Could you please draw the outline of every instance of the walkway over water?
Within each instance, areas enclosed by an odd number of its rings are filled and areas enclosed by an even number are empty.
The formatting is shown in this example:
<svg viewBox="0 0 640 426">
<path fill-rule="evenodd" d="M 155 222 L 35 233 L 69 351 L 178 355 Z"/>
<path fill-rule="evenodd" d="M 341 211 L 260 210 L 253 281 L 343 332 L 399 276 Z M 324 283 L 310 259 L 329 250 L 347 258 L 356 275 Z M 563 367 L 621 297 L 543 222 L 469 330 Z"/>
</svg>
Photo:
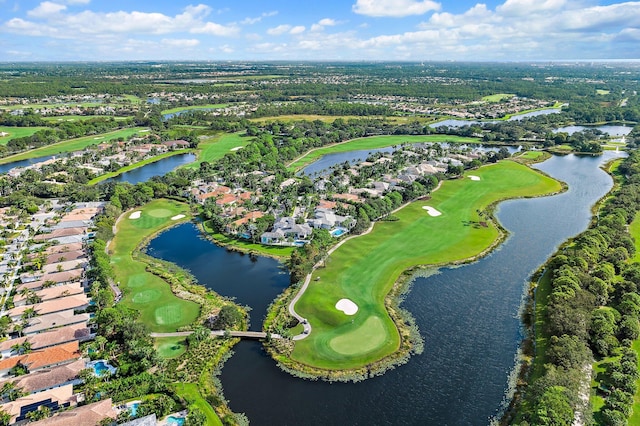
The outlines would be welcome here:
<svg viewBox="0 0 640 426">
<path fill-rule="evenodd" d="M 273 339 L 282 339 L 282 336 L 278 334 L 269 334 L 265 332 L 247 331 L 236 331 L 216 330 L 212 330 L 211 333 L 212 336 L 224 336 L 226 332 L 231 337 L 245 338 L 252 339 L 265 339 L 269 336 Z M 186 331 L 184 332 L 160 333 L 150 333 L 150 337 L 154 338 L 175 337 L 186 337 L 192 334 L 194 331 Z"/>
</svg>

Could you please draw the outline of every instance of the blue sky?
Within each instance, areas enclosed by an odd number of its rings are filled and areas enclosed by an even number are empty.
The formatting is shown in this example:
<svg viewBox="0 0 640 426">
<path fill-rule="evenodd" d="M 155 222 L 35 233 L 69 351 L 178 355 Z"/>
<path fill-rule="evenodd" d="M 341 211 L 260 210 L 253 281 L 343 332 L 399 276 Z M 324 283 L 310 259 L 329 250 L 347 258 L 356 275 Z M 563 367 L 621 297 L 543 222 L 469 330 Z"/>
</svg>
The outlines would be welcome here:
<svg viewBox="0 0 640 426">
<path fill-rule="evenodd" d="M 32 1 L 0 0 L 0 61 L 157 60 L 397 60 L 424 61 L 434 60 L 487 61 L 640 59 L 640 3 L 605 0 L 509 0 L 480 2 L 464 0 L 451 1 L 419 0 L 220 0 L 201 2 L 155 0 L 60 0 Z"/>
</svg>

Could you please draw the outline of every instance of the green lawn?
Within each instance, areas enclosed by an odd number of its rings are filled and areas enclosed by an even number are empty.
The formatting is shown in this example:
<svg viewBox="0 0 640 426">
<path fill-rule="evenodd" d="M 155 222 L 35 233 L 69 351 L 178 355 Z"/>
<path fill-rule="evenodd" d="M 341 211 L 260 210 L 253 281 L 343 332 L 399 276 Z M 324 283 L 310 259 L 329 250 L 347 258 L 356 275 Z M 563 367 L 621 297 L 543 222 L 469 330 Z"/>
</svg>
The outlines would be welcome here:
<svg viewBox="0 0 640 426">
<path fill-rule="evenodd" d="M 422 136 L 400 135 L 382 135 L 355 139 L 340 143 L 327 146 L 311 151 L 288 165 L 289 169 L 300 170 L 325 155 L 329 154 L 359 150 L 382 148 L 395 145 L 399 145 L 405 143 L 434 142 L 467 143 L 480 143 L 480 139 L 476 138 L 444 135 L 426 135 Z"/>
<path fill-rule="evenodd" d="M 207 426 L 221 426 L 222 422 L 221 421 L 209 403 L 203 398 L 198 389 L 198 385 L 194 383 L 177 383 L 175 386 L 175 390 L 177 395 L 185 399 L 190 405 L 194 405 L 204 413 L 207 419 Z"/>
<path fill-rule="evenodd" d="M 220 109 L 228 107 L 229 104 L 210 104 L 206 105 L 185 106 L 177 107 L 161 111 L 161 114 L 170 114 L 188 110 L 201 110 Z"/>
<path fill-rule="evenodd" d="M 116 121 L 120 121 L 125 120 L 132 117 L 117 117 L 106 115 L 82 115 L 84 116 L 76 115 L 66 115 L 64 116 L 51 116 L 43 117 L 44 121 L 55 122 L 60 122 L 65 121 L 69 122 L 78 121 L 82 121 L 91 119 L 96 118 L 112 118 L 116 120 Z"/>
<path fill-rule="evenodd" d="M 175 338 L 169 337 L 171 338 L 155 338 L 155 346 L 157 350 L 160 357 L 166 359 L 175 358 L 181 355 L 186 352 L 188 344 L 185 339 L 179 337 Z"/>
<path fill-rule="evenodd" d="M 520 158 L 528 159 L 533 160 L 539 159 L 541 157 L 545 154 L 543 151 L 527 151 L 518 156 Z"/>
<path fill-rule="evenodd" d="M 164 153 L 121 168 L 116 171 L 107 173 L 97 177 L 86 183 L 89 185 L 94 185 L 100 182 L 110 178 L 114 177 L 131 170 L 141 167 L 145 165 L 150 164 L 169 157 L 177 155 L 191 152 L 191 149 L 183 149 L 181 150 L 177 150 Z"/>
<path fill-rule="evenodd" d="M 15 138 L 19 138 L 32 135 L 38 131 L 46 128 L 44 127 L 16 127 L 0 126 L 0 133 L 8 133 L 8 135 L 0 137 L 0 145 L 5 145 L 11 140 Z"/>
<path fill-rule="evenodd" d="M 201 141 L 198 145 L 198 158 L 195 162 L 185 166 L 186 167 L 195 168 L 199 167 L 199 164 L 206 161 L 211 163 L 221 158 L 226 154 L 233 151 L 235 149 L 246 146 L 252 138 L 243 135 L 243 133 L 224 133 Z"/>
<path fill-rule="evenodd" d="M 515 94 L 511 94 L 500 93 L 491 95 L 487 96 L 484 96 L 482 99 L 483 101 L 495 103 L 496 102 L 500 102 L 501 100 L 510 98 L 515 96 Z"/>
<path fill-rule="evenodd" d="M 10 163 L 16 161 L 64 153 L 81 150 L 91 145 L 97 144 L 122 137 L 127 138 L 145 129 L 141 127 L 133 127 L 119 130 L 107 133 L 68 140 L 45 146 L 10 156 L 0 159 L 0 164 Z"/>
<path fill-rule="evenodd" d="M 360 367 L 393 353 L 399 346 L 398 330 L 385 309 L 384 300 L 393 285 L 404 271 L 417 265 L 444 264 L 471 258 L 486 250 L 500 235 L 499 230 L 491 224 L 485 227 L 480 225 L 478 211 L 499 200 L 517 197 L 547 194 L 561 190 L 560 183 L 525 166 L 511 161 L 504 161 L 497 164 L 483 167 L 469 174 L 481 177 L 479 181 L 464 178 L 444 182 L 441 188 L 433 193 L 431 199 L 414 202 L 396 213 L 398 221 L 377 223 L 370 234 L 350 240 L 333 253 L 326 263 L 326 268 L 315 270 L 310 286 L 296 305 L 296 311 L 309 320 L 313 328 L 308 338 L 297 342 L 291 357 L 296 361 L 316 367 L 330 369 L 346 369 Z M 336 302 L 343 298 L 351 299 L 359 308 L 355 315 L 349 316 L 335 308 Z M 441 212 L 440 216 L 430 216 L 423 207 L 430 206 Z"/>
<path fill-rule="evenodd" d="M 257 253 L 278 258 L 289 258 L 294 250 L 293 247 L 272 246 L 253 243 L 247 240 L 233 238 L 230 236 L 215 232 L 212 228 L 208 226 L 208 222 L 205 222 L 203 226 L 206 233 L 218 243 L 224 246 L 227 245 L 238 249 L 244 252 L 257 252 Z"/>
<path fill-rule="evenodd" d="M 111 254 L 111 260 L 119 286 L 123 292 L 122 305 L 140 312 L 140 320 L 146 324 L 154 332 L 169 332 L 176 331 L 179 327 L 190 324 L 199 316 L 199 304 L 178 298 L 173 294 L 169 285 L 159 277 L 146 271 L 145 264 L 132 258 L 132 252 L 136 249 L 143 239 L 176 222 L 170 219 L 179 214 L 189 215 L 189 208 L 186 204 L 168 200 L 155 200 L 135 210 L 142 212 L 139 219 L 130 219 L 131 212 L 125 213 L 118 223 L 116 235 L 109 247 Z"/>
</svg>

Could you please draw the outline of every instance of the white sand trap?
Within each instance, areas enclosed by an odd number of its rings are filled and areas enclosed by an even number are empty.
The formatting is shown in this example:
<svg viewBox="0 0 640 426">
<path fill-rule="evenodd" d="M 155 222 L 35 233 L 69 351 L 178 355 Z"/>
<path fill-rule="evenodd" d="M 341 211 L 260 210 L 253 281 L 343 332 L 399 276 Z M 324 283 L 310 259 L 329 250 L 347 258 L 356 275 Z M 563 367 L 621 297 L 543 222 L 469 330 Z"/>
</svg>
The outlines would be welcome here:
<svg viewBox="0 0 640 426">
<path fill-rule="evenodd" d="M 143 129 L 145 130 L 140 130 L 140 134 L 141 133 L 149 132 L 151 130 L 149 129 Z"/>
<path fill-rule="evenodd" d="M 335 307 L 347 315 L 354 315 L 358 310 L 358 306 L 352 301 L 348 299 L 341 299 L 336 303 Z"/>
<path fill-rule="evenodd" d="M 427 212 L 429 215 L 434 217 L 439 216 L 442 214 L 441 212 L 434 208 L 429 206 L 423 206 L 422 208 L 427 211 Z"/>
<path fill-rule="evenodd" d="M 243 148 L 242 146 L 238 146 L 238 147 L 231 148 L 230 151 L 237 151 Z"/>
<path fill-rule="evenodd" d="M 103 139 L 104 137 L 105 136 L 101 137 L 94 137 L 94 141 L 95 140 Z"/>
<path fill-rule="evenodd" d="M 170 220 L 178 220 L 183 218 L 186 216 L 183 214 L 179 214 L 170 218 L 172 219 Z"/>
<path fill-rule="evenodd" d="M 141 211 L 136 211 L 132 213 L 131 213 L 129 217 L 129 219 L 139 219 L 141 216 Z"/>
<path fill-rule="evenodd" d="M 473 175 L 469 175 L 468 177 L 473 181 L 479 181 L 481 180 L 480 177 Z"/>
</svg>

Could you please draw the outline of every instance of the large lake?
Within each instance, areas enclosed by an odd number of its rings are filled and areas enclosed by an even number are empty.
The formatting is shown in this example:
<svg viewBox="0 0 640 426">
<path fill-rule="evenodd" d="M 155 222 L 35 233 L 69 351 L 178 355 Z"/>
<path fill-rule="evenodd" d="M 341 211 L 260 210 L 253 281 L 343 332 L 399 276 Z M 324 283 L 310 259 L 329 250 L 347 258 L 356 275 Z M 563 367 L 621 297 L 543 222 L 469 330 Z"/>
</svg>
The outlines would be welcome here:
<svg viewBox="0 0 640 426">
<path fill-rule="evenodd" d="M 155 176 L 161 176 L 169 172 L 182 165 L 188 164 L 196 160 L 196 156 L 193 154 L 187 153 L 189 154 L 180 154 L 164 158 L 118 175 L 104 181 L 124 182 L 128 182 L 132 184 L 136 184 L 141 182 L 145 182 Z"/>
<path fill-rule="evenodd" d="M 506 201 L 500 205 L 496 216 L 512 235 L 499 249 L 478 262 L 453 269 L 446 268 L 428 278 L 417 278 L 403 306 L 413 313 L 425 341 L 425 353 L 414 357 L 406 364 L 379 377 L 355 384 L 315 382 L 297 379 L 279 370 L 274 361 L 265 354 L 259 342 L 243 341 L 235 347 L 235 353 L 223 368 L 221 380 L 232 410 L 245 413 L 253 425 L 486 425 L 502 408 L 523 335 L 520 311 L 531 273 L 543 263 L 564 240 L 586 229 L 591 216 L 590 207 L 612 187 L 612 180 L 599 166 L 621 153 L 607 152 L 601 157 L 556 156 L 536 167 L 570 185 L 567 192 L 552 197 Z M 202 284 L 251 307 L 252 329 L 259 329 L 266 307 L 287 284 L 288 276 L 274 259 L 254 258 L 225 250 L 201 238 L 194 224 L 185 224 L 165 232 L 151 242 L 150 253 L 190 269 Z"/>
</svg>

